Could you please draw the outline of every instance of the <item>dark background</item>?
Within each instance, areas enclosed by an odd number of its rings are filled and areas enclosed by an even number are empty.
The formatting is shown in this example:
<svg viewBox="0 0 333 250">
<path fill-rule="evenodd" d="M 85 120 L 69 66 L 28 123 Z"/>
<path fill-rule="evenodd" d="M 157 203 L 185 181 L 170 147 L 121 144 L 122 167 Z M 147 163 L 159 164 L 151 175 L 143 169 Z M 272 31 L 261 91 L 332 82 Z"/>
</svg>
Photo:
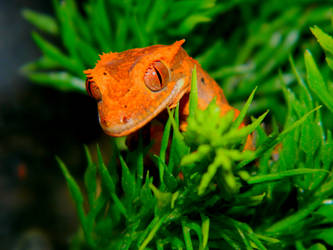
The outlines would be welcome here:
<svg viewBox="0 0 333 250">
<path fill-rule="evenodd" d="M 20 72 L 20 67 L 26 63 L 36 59 L 41 55 L 31 37 L 32 26 L 22 18 L 21 12 L 24 7 L 49 14 L 53 13 L 51 1 L 35 0 L 16 0 L 12 1 L 0 0 L 0 7 L 0 118 L 0 249 L 60 249 L 68 246 L 69 238 L 78 230 L 78 223 L 73 203 L 69 195 L 65 181 L 55 160 L 57 154 L 68 166 L 72 174 L 79 179 L 83 172 L 85 163 L 83 144 L 94 144 L 101 134 L 97 119 L 96 103 L 87 96 L 73 93 L 65 93 L 31 83 Z"/>
</svg>

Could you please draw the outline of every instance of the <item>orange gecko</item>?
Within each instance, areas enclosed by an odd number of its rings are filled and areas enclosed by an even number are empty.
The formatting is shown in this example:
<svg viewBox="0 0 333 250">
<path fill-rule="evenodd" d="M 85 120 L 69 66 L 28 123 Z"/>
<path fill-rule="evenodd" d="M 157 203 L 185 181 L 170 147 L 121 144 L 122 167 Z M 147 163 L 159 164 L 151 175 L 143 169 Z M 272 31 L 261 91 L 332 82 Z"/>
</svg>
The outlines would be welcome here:
<svg viewBox="0 0 333 250">
<path fill-rule="evenodd" d="M 160 113 L 168 107 L 173 108 L 180 102 L 180 114 L 183 127 L 184 128 L 185 120 L 189 113 L 189 94 L 191 86 L 191 81 L 192 71 L 195 65 L 197 69 L 198 89 L 198 108 L 205 109 L 212 99 L 216 97 L 216 102 L 221 109 L 221 116 L 231 110 L 235 110 L 235 116 L 239 115 L 239 111 L 229 105 L 220 87 L 201 67 L 197 61 L 190 57 L 182 47 L 184 40 L 175 42 L 171 45 L 156 45 L 144 48 L 137 48 L 118 53 L 108 53 L 101 55 L 99 60 L 94 69 L 89 69 L 83 72 L 87 75 L 86 88 L 90 96 L 97 100 L 100 123 L 106 134 L 117 137 L 128 135 L 136 131 L 148 123 Z M 248 139 L 246 148 L 252 148 L 251 144 L 249 138 Z"/>
</svg>

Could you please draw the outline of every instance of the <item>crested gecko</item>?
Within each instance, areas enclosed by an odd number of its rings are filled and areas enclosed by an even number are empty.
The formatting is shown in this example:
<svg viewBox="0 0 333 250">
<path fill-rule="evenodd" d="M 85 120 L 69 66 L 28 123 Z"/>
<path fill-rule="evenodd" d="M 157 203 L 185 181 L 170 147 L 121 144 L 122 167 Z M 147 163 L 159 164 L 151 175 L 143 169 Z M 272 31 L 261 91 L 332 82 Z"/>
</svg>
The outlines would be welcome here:
<svg viewBox="0 0 333 250">
<path fill-rule="evenodd" d="M 155 45 L 144 48 L 137 48 L 118 53 L 113 52 L 102 54 L 95 67 L 84 71 L 87 77 L 86 82 L 86 87 L 88 94 L 98 101 L 98 111 L 100 124 L 106 134 L 117 137 L 129 135 L 142 127 L 149 122 L 168 107 L 173 108 L 180 102 L 181 127 L 184 131 L 186 128 L 186 124 L 185 120 L 189 113 L 189 94 L 191 86 L 191 78 L 194 65 L 197 68 L 198 108 L 205 109 L 214 97 L 221 110 L 221 115 L 226 114 L 229 110 L 234 110 L 236 118 L 240 112 L 229 105 L 224 95 L 223 91 L 215 81 L 201 67 L 198 62 L 189 56 L 182 46 L 185 40 L 181 40 L 169 45 Z M 247 138 L 246 149 L 253 149 L 251 135 Z"/>
</svg>

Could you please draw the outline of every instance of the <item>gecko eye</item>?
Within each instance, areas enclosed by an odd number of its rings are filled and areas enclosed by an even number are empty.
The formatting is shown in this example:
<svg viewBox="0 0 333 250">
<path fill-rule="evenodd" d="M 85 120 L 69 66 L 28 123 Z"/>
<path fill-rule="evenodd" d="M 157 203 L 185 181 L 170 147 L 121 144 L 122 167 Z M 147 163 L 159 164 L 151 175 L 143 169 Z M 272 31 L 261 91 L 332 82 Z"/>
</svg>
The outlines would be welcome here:
<svg viewBox="0 0 333 250">
<path fill-rule="evenodd" d="M 89 95 L 98 101 L 102 99 L 101 93 L 98 87 L 94 81 L 91 79 L 93 78 L 88 76 L 86 80 L 86 89 Z"/>
<path fill-rule="evenodd" d="M 163 63 L 159 61 L 155 61 L 148 67 L 145 73 L 144 78 L 144 82 L 147 87 L 148 88 L 152 91 L 158 91 L 164 88 L 166 85 L 169 79 L 169 71 L 167 67 Z"/>
</svg>

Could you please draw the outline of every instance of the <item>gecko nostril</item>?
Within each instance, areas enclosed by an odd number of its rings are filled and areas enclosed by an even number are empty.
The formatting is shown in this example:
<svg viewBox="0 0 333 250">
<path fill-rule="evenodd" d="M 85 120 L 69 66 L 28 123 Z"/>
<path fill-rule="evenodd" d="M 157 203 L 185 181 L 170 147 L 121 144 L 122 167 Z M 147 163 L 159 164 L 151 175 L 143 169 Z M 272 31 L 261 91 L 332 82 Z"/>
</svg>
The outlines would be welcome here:
<svg viewBox="0 0 333 250">
<path fill-rule="evenodd" d="M 128 122 L 128 118 L 125 116 L 123 116 L 121 121 L 123 122 L 121 123 L 127 123 Z"/>
<path fill-rule="evenodd" d="M 127 108 L 127 105 L 125 103 L 124 108 Z"/>
</svg>

